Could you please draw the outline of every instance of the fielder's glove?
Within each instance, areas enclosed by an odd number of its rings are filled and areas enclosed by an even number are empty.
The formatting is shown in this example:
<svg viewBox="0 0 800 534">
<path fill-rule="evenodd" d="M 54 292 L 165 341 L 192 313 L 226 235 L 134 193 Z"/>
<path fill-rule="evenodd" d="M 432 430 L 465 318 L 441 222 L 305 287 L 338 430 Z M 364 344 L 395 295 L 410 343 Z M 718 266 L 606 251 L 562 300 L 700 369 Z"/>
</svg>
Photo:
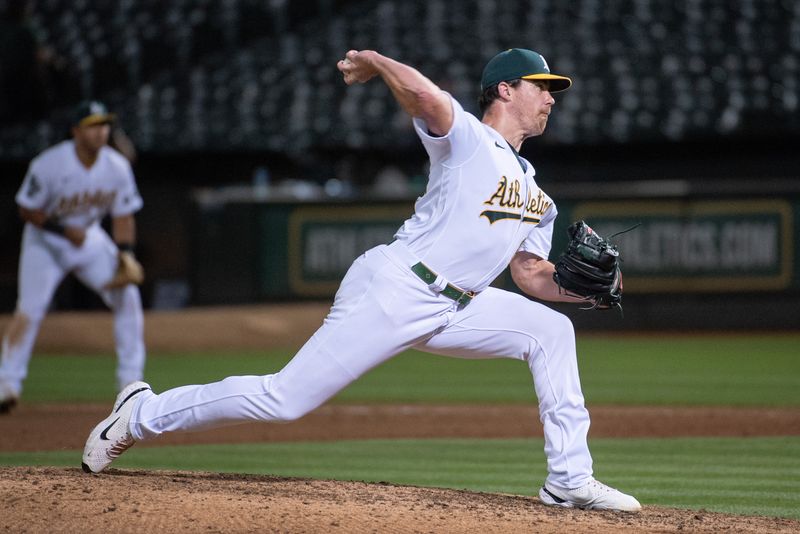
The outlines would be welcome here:
<svg viewBox="0 0 800 534">
<path fill-rule="evenodd" d="M 144 271 L 142 265 L 137 261 L 132 252 L 126 251 L 120 251 L 118 254 L 118 262 L 117 269 L 112 279 L 106 284 L 105 289 L 111 289 L 118 288 L 130 284 L 140 285 L 144 279 Z"/>
<path fill-rule="evenodd" d="M 587 309 L 600 309 L 621 308 L 622 290 L 622 276 L 619 264 L 619 254 L 616 247 L 593 231 L 583 220 L 572 224 L 568 229 L 570 241 L 566 249 L 555 264 L 554 280 L 559 285 L 559 292 L 591 302 L 592 306 Z"/>
</svg>

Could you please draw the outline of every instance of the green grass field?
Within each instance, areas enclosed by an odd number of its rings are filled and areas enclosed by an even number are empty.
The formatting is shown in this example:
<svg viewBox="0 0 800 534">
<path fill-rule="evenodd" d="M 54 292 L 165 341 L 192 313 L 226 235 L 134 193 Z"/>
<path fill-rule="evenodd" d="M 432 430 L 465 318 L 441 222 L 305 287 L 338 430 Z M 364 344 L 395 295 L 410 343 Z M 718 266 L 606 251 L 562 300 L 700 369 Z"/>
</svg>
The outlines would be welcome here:
<svg viewBox="0 0 800 534">
<path fill-rule="evenodd" d="M 534 495 L 545 474 L 541 440 L 513 439 L 509 440 L 437 439 L 433 440 L 373 440 L 326 443 L 265 443 L 261 444 L 135 448 L 114 465 L 119 467 L 265 473 L 290 476 L 388 482 Z M 782 406 L 800 409 L 800 336 L 738 336 L 724 337 L 605 337 L 583 336 L 579 338 L 580 369 L 589 404 Z M 800 436 L 769 438 L 592 439 L 596 477 L 636 495 L 643 503 L 744 514 L 770 515 L 800 519 Z M 526 365 L 515 361 L 464 361 L 409 352 L 372 371 L 338 396 L 333 402 L 362 403 L 397 402 L 438 403 L 532 403 L 535 399 Z M 91 401 L 111 402 L 114 394 L 112 380 L 114 363 L 111 357 L 38 355 L 33 359 L 24 402 Z M 156 391 L 182 384 L 214 381 L 232 374 L 265 374 L 281 368 L 290 354 L 278 351 L 261 354 L 153 354 L 148 361 L 147 377 Z M 80 450 L 39 453 L 0 453 L 1 465 L 77 465 Z"/>
<path fill-rule="evenodd" d="M 727 337 L 712 336 L 698 337 L 578 337 L 579 363 L 585 396 L 591 404 L 670 405 L 800 406 L 800 336 L 779 335 L 741 336 Z M 505 360 L 460 360 L 409 351 L 378 367 L 339 394 L 334 401 L 353 403 L 435 402 L 458 403 L 526 403 L 535 401 L 530 374 L 524 362 Z M 106 402 L 114 396 L 113 374 L 115 362 L 113 357 L 65 355 L 36 355 L 32 360 L 24 395 L 26 402 L 89 401 Z M 192 354 L 166 354 L 150 355 L 145 376 L 156 391 L 181 385 L 219 380 L 229 375 L 266 374 L 279 370 L 292 355 L 289 350 L 258 353 Z"/>
</svg>

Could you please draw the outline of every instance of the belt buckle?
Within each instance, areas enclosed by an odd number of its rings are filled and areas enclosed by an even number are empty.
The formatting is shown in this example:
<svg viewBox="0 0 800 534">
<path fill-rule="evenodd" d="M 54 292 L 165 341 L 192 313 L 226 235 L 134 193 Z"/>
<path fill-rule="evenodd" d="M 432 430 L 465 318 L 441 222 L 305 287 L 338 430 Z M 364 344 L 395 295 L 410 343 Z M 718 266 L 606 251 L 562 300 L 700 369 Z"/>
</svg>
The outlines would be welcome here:
<svg viewBox="0 0 800 534">
<path fill-rule="evenodd" d="M 477 294 L 473 291 L 462 291 L 460 297 L 454 301 L 459 305 L 464 304 L 465 304 L 469 303 L 475 296 Z M 468 297 L 466 301 L 466 303 L 463 302 L 464 297 Z"/>
</svg>

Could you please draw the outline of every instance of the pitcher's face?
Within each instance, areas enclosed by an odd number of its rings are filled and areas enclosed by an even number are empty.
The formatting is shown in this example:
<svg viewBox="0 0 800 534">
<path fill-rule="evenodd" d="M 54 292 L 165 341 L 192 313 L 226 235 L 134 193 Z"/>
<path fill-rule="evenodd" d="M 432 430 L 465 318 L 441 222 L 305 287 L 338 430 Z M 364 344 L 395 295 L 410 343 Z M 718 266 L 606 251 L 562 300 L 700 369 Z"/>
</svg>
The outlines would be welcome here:
<svg viewBox="0 0 800 534">
<path fill-rule="evenodd" d="M 528 137 L 541 135 L 544 131 L 555 101 L 549 90 L 549 83 L 545 80 L 523 80 L 523 83 L 515 87 L 515 102 L 518 106 L 518 116 Z"/>
</svg>

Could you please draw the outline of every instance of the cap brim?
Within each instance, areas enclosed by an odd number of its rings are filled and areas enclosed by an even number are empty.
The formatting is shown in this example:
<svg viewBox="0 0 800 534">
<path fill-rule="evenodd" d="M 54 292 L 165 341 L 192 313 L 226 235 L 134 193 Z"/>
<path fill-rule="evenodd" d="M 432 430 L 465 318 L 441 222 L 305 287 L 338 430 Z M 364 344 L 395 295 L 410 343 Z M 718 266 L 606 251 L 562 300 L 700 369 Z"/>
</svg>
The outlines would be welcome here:
<svg viewBox="0 0 800 534">
<path fill-rule="evenodd" d="M 77 124 L 77 126 L 82 127 L 92 126 L 94 125 L 111 123 L 115 121 L 117 115 L 113 114 L 95 114 L 82 118 Z"/>
<path fill-rule="evenodd" d="M 523 76 L 522 79 L 531 80 L 548 80 L 550 87 L 548 91 L 552 93 L 567 90 L 572 84 L 571 78 L 552 74 L 533 74 L 531 75 Z"/>
</svg>

